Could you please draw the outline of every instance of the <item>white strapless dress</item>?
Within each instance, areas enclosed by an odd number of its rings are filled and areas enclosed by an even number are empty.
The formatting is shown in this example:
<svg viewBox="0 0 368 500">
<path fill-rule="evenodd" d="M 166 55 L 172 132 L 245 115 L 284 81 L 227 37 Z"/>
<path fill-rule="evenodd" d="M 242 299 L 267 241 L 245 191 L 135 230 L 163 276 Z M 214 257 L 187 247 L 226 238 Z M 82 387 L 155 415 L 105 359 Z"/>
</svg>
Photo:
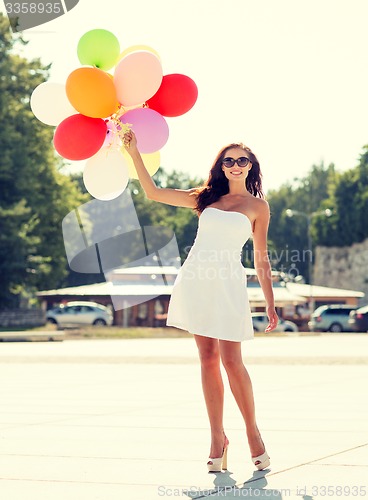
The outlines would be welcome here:
<svg viewBox="0 0 368 500">
<path fill-rule="evenodd" d="M 252 234 L 252 227 L 249 218 L 240 212 L 226 211 L 212 207 L 206 207 L 199 217 L 197 234 L 193 245 L 175 280 L 169 304 L 166 325 L 182 329 L 194 334 L 223 340 L 236 341 L 250 340 L 254 338 L 254 333 L 247 290 L 247 279 L 245 269 L 241 262 L 242 247 Z"/>
</svg>

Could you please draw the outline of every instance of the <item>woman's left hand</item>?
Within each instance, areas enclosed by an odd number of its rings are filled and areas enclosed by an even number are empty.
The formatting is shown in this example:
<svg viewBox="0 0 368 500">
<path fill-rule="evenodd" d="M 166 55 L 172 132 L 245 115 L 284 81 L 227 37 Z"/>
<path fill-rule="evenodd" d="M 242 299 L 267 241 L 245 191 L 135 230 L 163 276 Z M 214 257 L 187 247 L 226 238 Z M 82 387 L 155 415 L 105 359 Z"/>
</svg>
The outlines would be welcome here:
<svg viewBox="0 0 368 500">
<path fill-rule="evenodd" d="M 277 326 L 279 319 L 274 307 L 268 307 L 266 312 L 269 320 L 269 323 L 265 330 L 266 333 L 271 331 L 275 329 Z"/>
<path fill-rule="evenodd" d="M 124 138 L 123 142 L 125 149 L 130 155 L 137 150 L 137 140 L 135 135 L 133 131 L 131 130 L 130 130 L 124 134 Z"/>
</svg>

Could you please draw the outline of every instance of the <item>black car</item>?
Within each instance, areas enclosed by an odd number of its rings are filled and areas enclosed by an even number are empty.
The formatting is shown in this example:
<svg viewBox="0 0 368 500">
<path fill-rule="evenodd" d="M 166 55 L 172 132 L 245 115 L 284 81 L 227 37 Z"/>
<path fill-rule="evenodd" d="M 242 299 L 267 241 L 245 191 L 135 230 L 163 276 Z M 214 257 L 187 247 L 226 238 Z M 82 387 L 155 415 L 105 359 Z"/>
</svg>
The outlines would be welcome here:
<svg viewBox="0 0 368 500">
<path fill-rule="evenodd" d="M 367 305 L 350 312 L 348 322 L 353 331 L 362 332 L 367 332 L 368 330 L 368 305 Z"/>
</svg>

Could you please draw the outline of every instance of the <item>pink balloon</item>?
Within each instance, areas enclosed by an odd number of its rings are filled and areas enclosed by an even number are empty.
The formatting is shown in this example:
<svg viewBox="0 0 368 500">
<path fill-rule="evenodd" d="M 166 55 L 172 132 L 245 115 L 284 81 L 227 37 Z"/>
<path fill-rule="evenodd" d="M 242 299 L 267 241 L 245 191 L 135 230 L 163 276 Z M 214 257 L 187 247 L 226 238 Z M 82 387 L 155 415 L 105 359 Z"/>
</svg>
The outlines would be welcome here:
<svg viewBox="0 0 368 500">
<path fill-rule="evenodd" d="M 107 125 L 106 136 L 102 147 L 106 147 L 112 145 L 118 141 L 117 129 L 114 123 L 108 120 Z"/>
<path fill-rule="evenodd" d="M 120 119 L 123 123 L 132 125 L 132 129 L 137 137 L 137 145 L 140 152 L 146 154 L 155 152 L 162 148 L 167 142 L 169 135 L 169 130 L 168 125 L 164 117 L 154 110 L 147 108 L 138 108 L 126 112 Z"/>
<path fill-rule="evenodd" d="M 160 87 L 163 77 L 163 73 L 160 60 L 151 52 L 140 51 L 129 54 L 122 59 L 116 67 L 114 75 L 114 82 L 119 102 L 124 106 L 130 106 L 139 105 L 145 102 L 155 94 Z"/>
</svg>

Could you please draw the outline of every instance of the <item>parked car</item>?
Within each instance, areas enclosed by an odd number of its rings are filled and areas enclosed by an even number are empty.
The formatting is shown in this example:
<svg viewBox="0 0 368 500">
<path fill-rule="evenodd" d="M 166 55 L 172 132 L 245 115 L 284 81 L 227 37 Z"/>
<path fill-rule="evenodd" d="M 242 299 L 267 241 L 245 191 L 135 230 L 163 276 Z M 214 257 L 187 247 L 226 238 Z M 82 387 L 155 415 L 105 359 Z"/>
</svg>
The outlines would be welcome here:
<svg viewBox="0 0 368 500">
<path fill-rule="evenodd" d="M 308 323 L 310 331 L 328 331 L 333 332 L 352 331 L 351 325 L 349 323 L 349 315 L 351 311 L 356 309 L 356 306 L 341 304 L 333 304 L 331 305 L 324 305 L 317 308 L 312 314 L 311 319 Z"/>
<path fill-rule="evenodd" d="M 264 332 L 266 327 L 269 323 L 269 320 L 267 314 L 262 312 L 253 312 L 252 317 L 253 327 L 255 332 L 261 331 Z M 297 332 L 298 328 L 296 324 L 291 321 L 280 318 L 277 327 L 272 331 L 293 332 Z"/>
<path fill-rule="evenodd" d="M 81 301 L 73 301 L 47 311 L 46 316 L 47 321 L 60 327 L 80 326 L 91 325 L 111 325 L 113 321 L 113 316 L 109 308 L 95 302 Z"/>
<path fill-rule="evenodd" d="M 368 332 L 368 305 L 367 305 L 351 311 L 349 315 L 349 319 L 348 321 L 349 325 L 353 331 L 362 332 Z"/>
</svg>

